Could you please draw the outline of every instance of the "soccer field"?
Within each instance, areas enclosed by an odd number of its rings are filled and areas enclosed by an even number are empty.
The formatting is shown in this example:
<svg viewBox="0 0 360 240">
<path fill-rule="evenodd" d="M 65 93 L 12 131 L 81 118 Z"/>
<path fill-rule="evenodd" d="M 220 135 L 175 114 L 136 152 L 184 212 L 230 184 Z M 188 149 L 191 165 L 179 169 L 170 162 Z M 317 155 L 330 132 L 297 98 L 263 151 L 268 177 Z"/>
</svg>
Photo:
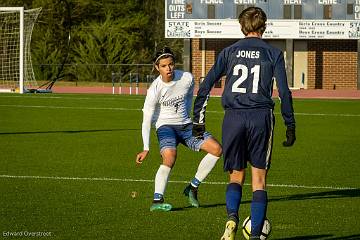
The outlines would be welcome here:
<svg viewBox="0 0 360 240">
<path fill-rule="evenodd" d="M 153 130 L 151 137 L 150 155 L 140 167 L 135 164 L 136 153 L 142 150 L 141 131 L 143 96 L 59 94 L 29 95 L 1 94 L 0 99 L 0 217 L 0 231 L 4 239 L 146 239 L 207 240 L 220 239 L 226 222 L 225 193 L 227 175 L 222 170 L 222 159 L 199 189 L 200 209 L 190 208 L 181 192 L 194 175 L 200 159 L 204 154 L 190 151 L 183 146 L 179 147 L 178 160 L 171 174 L 165 197 L 174 207 L 174 212 L 150 212 L 154 185 L 153 179 L 160 163 L 156 136 Z M 358 223 L 360 212 L 360 100 L 316 100 L 294 99 L 294 106 L 297 125 L 297 140 L 293 148 L 284 148 L 281 143 L 285 138 L 285 130 L 277 99 L 275 111 L 276 121 L 272 163 L 268 179 L 268 189 L 269 197 L 268 216 L 272 224 L 271 239 L 328 239 L 360 239 L 360 227 Z M 221 126 L 223 115 L 219 97 L 210 99 L 207 109 L 207 128 L 217 139 L 221 139 Z M 249 181 L 247 181 L 240 211 L 241 222 L 249 215 L 251 198 Z M 244 239 L 239 230 L 236 239 Z"/>
</svg>

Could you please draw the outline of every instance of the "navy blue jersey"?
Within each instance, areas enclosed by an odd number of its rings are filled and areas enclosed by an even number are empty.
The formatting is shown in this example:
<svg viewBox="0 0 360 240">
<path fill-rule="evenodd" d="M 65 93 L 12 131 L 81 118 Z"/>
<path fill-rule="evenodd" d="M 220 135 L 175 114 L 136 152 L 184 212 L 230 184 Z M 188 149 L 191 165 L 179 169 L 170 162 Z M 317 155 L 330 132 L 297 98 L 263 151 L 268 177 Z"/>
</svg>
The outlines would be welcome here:
<svg viewBox="0 0 360 240">
<path fill-rule="evenodd" d="M 292 96 L 288 86 L 284 59 L 282 51 L 273 47 L 261 39 L 254 37 L 248 37 L 240 40 L 234 44 L 222 50 L 218 56 L 215 63 L 201 84 L 194 104 L 194 108 L 193 119 L 194 123 L 205 123 L 205 110 L 210 92 L 215 83 L 220 80 L 222 76 L 226 76 L 225 85 L 222 97 L 222 104 L 224 109 L 273 109 L 275 104 L 272 99 L 273 83 L 275 78 L 281 101 L 281 110 L 286 126 L 295 126 L 295 122 L 292 103 Z"/>
</svg>

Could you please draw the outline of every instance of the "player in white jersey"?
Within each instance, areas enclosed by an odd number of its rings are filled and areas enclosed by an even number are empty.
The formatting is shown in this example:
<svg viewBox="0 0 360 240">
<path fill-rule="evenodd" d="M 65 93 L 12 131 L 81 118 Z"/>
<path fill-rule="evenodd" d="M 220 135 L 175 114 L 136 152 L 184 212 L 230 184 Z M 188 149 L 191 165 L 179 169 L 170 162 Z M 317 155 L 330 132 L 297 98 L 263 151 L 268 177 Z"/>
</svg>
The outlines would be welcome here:
<svg viewBox="0 0 360 240">
<path fill-rule="evenodd" d="M 157 53 L 153 63 L 160 74 L 153 82 L 148 90 L 143 109 L 142 135 L 143 143 L 143 151 L 137 154 L 136 159 L 137 164 L 141 164 L 145 159 L 149 152 L 150 134 L 151 124 L 155 123 L 156 130 L 162 158 L 162 162 L 155 176 L 155 187 L 153 203 L 150 209 L 152 211 L 170 211 L 172 207 L 170 204 L 164 202 L 164 193 L 170 172 L 175 163 L 177 155 L 177 145 L 181 143 L 194 151 L 198 151 L 202 150 L 208 153 L 201 161 L 194 177 L 184 191 L 185 196 L 187 196 L 190 204 L 195 207 L 199 207 L 197 195 L 197 190 L 200 184 L 208 175 L 215 165 L 222 153 L 221 145 L 207 132 L 200 138 L 192 137 L 192 121 L 190 116 L 194 86 L 194 79 L 191 73 L 178 70 L 175 70 L 175 58 L 172 52 L 169 48 L 165 47 L 162 51 Z"/>
</svg>

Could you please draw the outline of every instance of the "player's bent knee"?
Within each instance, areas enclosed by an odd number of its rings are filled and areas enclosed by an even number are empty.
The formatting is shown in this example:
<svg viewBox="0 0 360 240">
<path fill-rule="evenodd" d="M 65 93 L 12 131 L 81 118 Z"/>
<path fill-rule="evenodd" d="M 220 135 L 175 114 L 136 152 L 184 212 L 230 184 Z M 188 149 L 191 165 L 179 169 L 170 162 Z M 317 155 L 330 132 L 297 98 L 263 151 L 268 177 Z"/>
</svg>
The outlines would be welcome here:
<svg viewBox="0 0 360 240">
<path fill-rule="evenodd" d="M 170 168 L 174 168 L 173 167 L 175 164 L 176 160 L 174 159 L 163 159 L 162 164 Z"/>
<path fill-rule="evenodd" d="M 222 148 L 220 144 L 214 139 L 213 138 L 209 138 L 203 145 L 201 148 L 203 150 L 215 156 L 220 157 L 222 154 Z"/>
<path fill-rule="evenodd" d="M 175 163 L 171 163 L 163 162 L 162 164 L 172 169 Z"/>
<path fill-rule="evenodd" d="M 163 165 L 167 166 L 171 168 L 173 167 L 176 161 L 176 157 L 177 153 L 176 149 L 165 149 L 161 152 L 163 163 Z"/>
<path fill-rule="evenodd" d="M 215 147 L 213 148 L 208 151 L 207 152 L 217 157 L 220 157 L 222 153 L 222 148 L 220 147 Z"/>
<path fill-rule="evenodd" d="M 215 147 L 214 152 L 213 156 L 214 155 L 218 157 L 220 157 L 222 154 L 222 148 L 220 144 L 219 144 Z"/>
<path fill-rule="evenodd" d="M 218 157 L 220 157 L 222 153 L 222 147 L 214 138 L 214 154 L 212 154 Z"/>
</svg>

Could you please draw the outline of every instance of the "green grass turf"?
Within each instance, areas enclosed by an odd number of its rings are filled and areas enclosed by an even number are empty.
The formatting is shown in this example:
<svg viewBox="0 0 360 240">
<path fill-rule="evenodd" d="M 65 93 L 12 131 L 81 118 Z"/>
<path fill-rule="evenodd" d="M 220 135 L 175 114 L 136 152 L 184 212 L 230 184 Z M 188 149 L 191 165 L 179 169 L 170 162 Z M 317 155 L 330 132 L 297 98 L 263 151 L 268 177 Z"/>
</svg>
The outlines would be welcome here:
<svg viewBox="0 0 360 240">
<path fill-rule="evenodd" d="M 220 239 L 226 219 L 225 194 L 227 174 L 222 171 L 222 158 L 200 189 L 199 196 L 201 207 L 197 209 L 189 208 L 187 201 L 182 195 L 183 189 L 194 174 L 203 153 L 195 153 L 180 145 L 177 164 L 172 172 L 166 193 L 166 201 L 174 205 L 174 211 L 165 213 L 153 213 L 149 211 L 153 193 L 153 179 L 161 161 L 154 131 L 151 136 L 151 154 L 140 167 L 135 165 L 135 154 L 142 149 L 141 130 L 143 96 L 53 94 L 33 95 L 0 94 L 0 233 L 4 239 L 36 238 L 23 235 L 30 233 L 49 232 L 43 239 Z M 308 100 L 294 99 L 297 125 L 297 141 L 291 149 L 280 146 L 286 134 L 277 99 L 275 112 L 276 122 L 272 163 L 268 178 L 268 188 L 269 198 L 268 215 L 273 227 L 271 239 L 360 239 L 360 228 L 358 222 L 360 214 L 360 126 L 360 100 Z M 210 98 L 207 116 L 207 128 L 216 138 L 221 139 L 221 125 L 223 114 L 219 98 Z M 247 178 L 240 213 L 241 221 L 249 214 L 251 196 L 249 182 Z M 132 191 L 137 193 L 136 199 L 131 197 Z M 240 231 L 235 239 L 243 239 Z M 16 233 L 24 236 L 8 237 Z M 14 176 L 29 176 L 32 178 L 20 178 Z M 51 178 L 33 178 L 34 176 Z"/>
</svg>

